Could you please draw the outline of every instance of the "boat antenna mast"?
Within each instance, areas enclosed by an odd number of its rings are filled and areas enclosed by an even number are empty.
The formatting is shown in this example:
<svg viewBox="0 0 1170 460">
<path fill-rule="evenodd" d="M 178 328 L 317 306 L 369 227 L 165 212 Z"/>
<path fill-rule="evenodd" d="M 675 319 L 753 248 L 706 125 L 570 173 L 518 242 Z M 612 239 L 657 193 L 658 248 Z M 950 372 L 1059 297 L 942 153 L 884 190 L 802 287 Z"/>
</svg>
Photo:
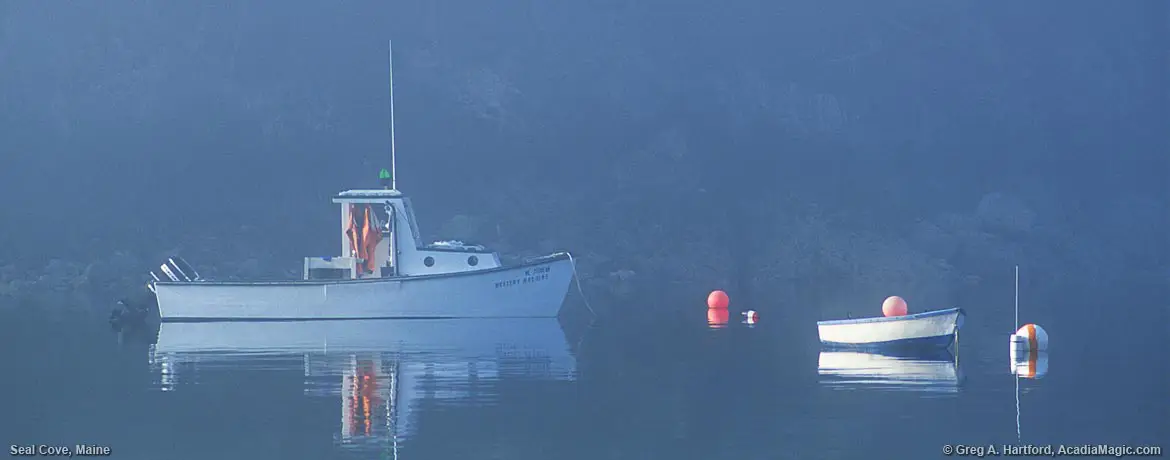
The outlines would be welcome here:
<svg viewBox="0 0 1170 460">
<path fill-rule="evenodd" d="M 388 40 L 388 47 L 389 90 L 389 102 L 390 120 L 389 133 L 390 131 L 391 168 L 389 172 L 390 189 L 397 190 L 396 183 L 397 176 L 396 171 L 396 150 L 395 139 L 394 106 L 393 75 L 393 65 L 392 40 Z M 380 179 L 385 182 L 386 171 L 383 169 L 380 175 Z"/>
</svg>

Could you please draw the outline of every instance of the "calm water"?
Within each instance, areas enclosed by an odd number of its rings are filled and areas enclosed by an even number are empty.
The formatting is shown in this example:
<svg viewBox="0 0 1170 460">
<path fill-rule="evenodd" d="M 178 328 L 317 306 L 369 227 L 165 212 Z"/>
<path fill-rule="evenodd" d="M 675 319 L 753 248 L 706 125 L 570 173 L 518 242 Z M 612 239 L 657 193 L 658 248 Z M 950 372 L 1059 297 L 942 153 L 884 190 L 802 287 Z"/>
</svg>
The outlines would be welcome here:
<svg viewBox="0 0 1170 460">
<path fill-rule="evenodd" d="M 1013 318 L 972 307 L 956 355 L 906 361 L 869 355 L 819 353 L 813 315 L 798 309 L 776 310 L 752 327 L 734 322 L 723 328 L 709 328 L 701 305 L 685 320 L 633 325 L 612 321 L 587 329 L 548 320 L 447 321 L 390 321 L 163 325 L 153 346 L 118 337 L 102 327 L 100 320 L 53 321 L 7 312 L 3 328 L 3 436 L 9 444 L 109 445 L 115 459 L 281 458 L 519 459 L 672 458 L 782 459 L 787 458 L 939 458 L 944 444 L 1125 444 L 1170 447 L 1165 322 L 1165 304 L 1110 303 L 1116 314 L 1105 314 L 1096 303 L 1033 306 L 1032 318 L 1050 330 L 1052 346 L 1043 378 L 1018 380 L 1010 374 L 1007 339 Z M 1121 311 L 1162 311 L 1145 318 Z"/>
</svg>

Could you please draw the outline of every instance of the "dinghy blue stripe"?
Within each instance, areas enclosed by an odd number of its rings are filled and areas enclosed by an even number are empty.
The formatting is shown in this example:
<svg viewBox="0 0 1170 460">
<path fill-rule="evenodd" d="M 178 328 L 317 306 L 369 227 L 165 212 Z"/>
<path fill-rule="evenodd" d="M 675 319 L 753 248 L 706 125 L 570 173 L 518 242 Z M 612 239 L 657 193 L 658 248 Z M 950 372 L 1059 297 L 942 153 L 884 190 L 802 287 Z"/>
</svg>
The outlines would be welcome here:
<svg viewBox="0 0 1170 460">
<path fill-rule="evenodd" d="M 846 350 L 902 350 L 926 348 L 947 348 L 954 340 L 954 334 L 948 334 L 939 336 L 925 337 L 878 342 L 856 343 L 847 343 L 822 341 L 822 345 L 827 348 Z"/>
</svg>

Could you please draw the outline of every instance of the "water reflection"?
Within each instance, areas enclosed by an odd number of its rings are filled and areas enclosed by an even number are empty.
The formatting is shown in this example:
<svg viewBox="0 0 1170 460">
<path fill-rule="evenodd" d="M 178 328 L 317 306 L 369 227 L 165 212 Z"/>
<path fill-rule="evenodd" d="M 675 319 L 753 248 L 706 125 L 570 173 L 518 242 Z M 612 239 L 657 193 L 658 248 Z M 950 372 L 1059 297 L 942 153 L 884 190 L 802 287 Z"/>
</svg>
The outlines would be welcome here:
<svg viewBox="0 0 1170 460">
<path fill-rule="evenodd" d="M 461 406 L 494 404 L 501 381 L 563 381 L 576 379 L 576 359 L 557 319 L 495 319 L 487 320 L 396 320 L 210 323 L 162 323 L 149 355 L 155 389 L 170 392 L 182 392 L 185 386 L 198 385 L 218 369 L 234 373 L 250 370 L 282 371 L 291 377 L 301 372 L 304 397 L 337 401 L 342 414 L 333 439 L 343 450 L 365 455 L 377 452 L 386 457 L 397 458 L 400 445 L 416 431 L 419 408 L 455 403 Z"/>
<path fill-rule="evenodd" d="M 818 372 L 821 384 L 834 389 L 867 389 L 951 393 L 959 392 L 963 378 L 957 357 L 944 350 L 925 354 L 890 355 L 860 352 L 821 352 L 818 361 Z"/>
<path fill-rule="evenodd" d="M 1018 443 L 1023 441 L 1021 421 L 1021 393 L 1020 380 L 1025 379 L 1041 379 L 1048 373 L 1048 355 L 1046 351 L 1028 350 L 1020 352 L 1013 348 L 1010 356 L 1012 365 L 1011 371 L 1015 378 L 1016 430 Z"/>
<path fill-rule="evenodd" d="M 1033 350 L 1021 352 L 1017 354 L 1013 352 L 1011 356 L 1011 373 L 1021 378 L 1038 379 L 1042 378 L 1048 373 L 1048 353 L 1045 351 L 1038 351 Z"/>
<path fill-rule="evenodd" d="M 707 315 L 709 328 L 718 329 L 725 328 L 728 324 L 730 315 L 727 309 L 708 309 Z"/>
</svg>

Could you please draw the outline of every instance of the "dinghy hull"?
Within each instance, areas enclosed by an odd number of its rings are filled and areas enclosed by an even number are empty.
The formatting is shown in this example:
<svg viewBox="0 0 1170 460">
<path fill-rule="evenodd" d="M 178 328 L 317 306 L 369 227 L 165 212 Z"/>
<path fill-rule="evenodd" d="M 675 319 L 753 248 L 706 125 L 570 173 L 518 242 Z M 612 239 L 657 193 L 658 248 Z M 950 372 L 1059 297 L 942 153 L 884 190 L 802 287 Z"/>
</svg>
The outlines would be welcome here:
<svg viewBox="0 0 1170 460">
<path fill-rule="evenodd" d="M 947 348 L 955 341 L 958 332 L 962 325 L 965 315 L 962 309 L 954 308 L 903 316 L 824 321 L 818 322 L 818 332 L 822 345 L 829 348 L 835 348 L 869 350 L 909 350 Z"/>
<path fill-rule="evenodd" d="M 568 254 L 558 254 L 519 266 L 440 274 L 361 280 L 324 280 L 269 282 L 159 282 L 154 285 L 161 320 L 165 322 L 188 321 L 353 319 L 502 318 L 557 317 L 573 276 L 573 266 Z"/>
</svg>

